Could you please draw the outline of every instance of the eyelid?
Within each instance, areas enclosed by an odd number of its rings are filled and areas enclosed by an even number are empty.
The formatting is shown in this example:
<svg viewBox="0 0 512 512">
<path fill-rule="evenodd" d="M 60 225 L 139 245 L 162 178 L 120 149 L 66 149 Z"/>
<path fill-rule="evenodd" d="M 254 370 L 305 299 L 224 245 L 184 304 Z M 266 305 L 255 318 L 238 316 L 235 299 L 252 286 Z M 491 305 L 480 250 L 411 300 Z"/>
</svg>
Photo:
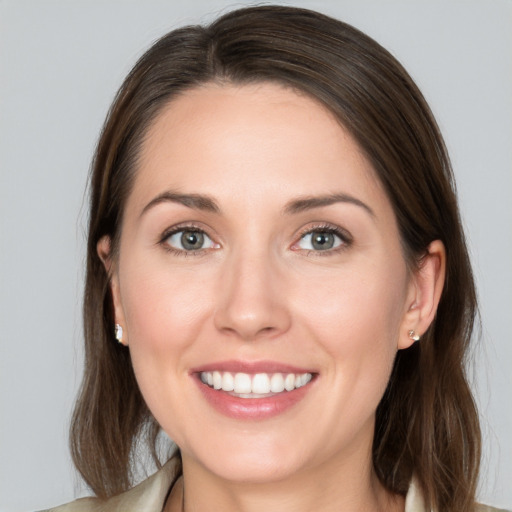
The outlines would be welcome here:
<svg viewBox="0 0 512 512">
<path fill-rule="evenodd" d="M 180 223 L 167 228 L 159 238 L 157 243 L 163 246 L 166 250 L 182 255 L 198 255 L 210 250 L 220 248 L 220 244 L 215 241 L 215 237 L 210 234 L 207 228 L 194 222 L 183 222 L 185 223 Z M 166 243 L 170 237 L 182 231 L 193 231 L 202 233 L 211 240 L 215 247 L 188 251 L 184 249 L 179 249 Z"/>
<path fill-rule="evenodd" d="M 329 255 L 347 249 L 353 242 L 353 237 L 347 230 L 337 225 L 326 222 L 317 222 L 309 225 L 300 230 L 296 237 L 296 241 L 292 244 L 291 249 L 297 251 L 307 251 L 316 255 Z M 200 255 L 212 249 L 217 249 L 221 247 L 219 243 L 215 241 L 215 237 L 211 235 L 208 228 L 195 222 L 183 222 L 170 227 L 164 231 L 157 243 L 163 246 L 166 250 L 177 253 L 181 255 Z M 213 243 L 216 247 L 210 248 L 200 249 L 193 251 L 178 249 L 165 243 L 169 237 L 179 232 L 188 230 L 200 232 L 206 235 Z M 298 247 L 299 242 L 307 235 L 316 231 L 322 231 L 332 233 L 338 237 L 343 242 L 337 247 L 323 251 L 315 250 L 309 250 Z"/>
<path fill-rule="evenodd" d="M 326 222 L 320 222 L 320 223 L 309 225 L 302 229 L 297 236 L 297 240 L 292 244 L 291 249 L 298 251 L 308 251 L 308 253 L 313 253 L 320 256 L 332 254 L 347 249 L 353 242 L 353 236 L 346 230 L 337 225 Z M 342 242 L 339 246 L 331 249 L 327 249 L 322 251 L 318 250 L 309 250 L 298 247 L 298 245 L 305 236 L 314 232 L 323 232 L 321 231 L 331 233 L 339 237 Z"/>
</svg>

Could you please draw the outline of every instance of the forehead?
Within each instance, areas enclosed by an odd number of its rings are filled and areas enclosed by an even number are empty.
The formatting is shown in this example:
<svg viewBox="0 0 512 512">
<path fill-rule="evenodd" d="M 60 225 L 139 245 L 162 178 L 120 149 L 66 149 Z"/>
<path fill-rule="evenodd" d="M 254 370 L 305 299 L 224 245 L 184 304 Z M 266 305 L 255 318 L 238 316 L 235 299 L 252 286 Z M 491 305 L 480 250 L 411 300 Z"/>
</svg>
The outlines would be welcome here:
<svg viewBox="0 0 512 512">
<path fill-rule="evenodd" d="M 386 201 L 375 173 L 356 142 L 328 109 L 310 97 L 279 85 L 270 83 L 246 85 L 229 85 L 209 84 L 187 91 L 167 104 L 148 130 L 142 148 L 132 198 L 141 204 L 166 189 L 206 194 L 231 202 L 237 199 L 261 205 L 273 200 L 283 203 L 289 195 L 310 195 L 340 192 L 362 195 L 373 202 L 377 200 Z"/>
</svg>

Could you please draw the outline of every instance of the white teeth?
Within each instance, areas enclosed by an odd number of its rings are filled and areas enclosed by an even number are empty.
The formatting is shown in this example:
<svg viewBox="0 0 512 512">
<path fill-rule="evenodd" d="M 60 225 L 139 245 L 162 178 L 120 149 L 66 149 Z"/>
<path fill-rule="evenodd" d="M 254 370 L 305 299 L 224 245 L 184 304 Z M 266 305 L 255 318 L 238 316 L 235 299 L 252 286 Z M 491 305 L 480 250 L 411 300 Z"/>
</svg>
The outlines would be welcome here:
<svg viewBox="0 0 512 512">
<path fill-rule="evenodd" d="M 312 377 L 311 374 L 304 374 L 296 376 L 295 381 L 295 388 L 299 388 L 305 385 L 310 381 Z"/>
<path fill-rule="evenodd" d="M 234 392 L 237 393 L 244 394 L 251 393 L 252 389 L 251 377 L 247 374 L 243 373 L 236 373 L 234 379 Z"/>
<path fill-rule="evenodd" d="M 227 372 L 223 374 L 222 379 L 222 390 L 225 391 L 233 391 L 234 389 L 234 379 L 232 374 Z"/>
<path fill-rule="evenodd" d="M 270 380 L 267 374 L 257 374 L 253 376 L 252 383 L 252 393 L 263 394 L 269 393 L 271 391 L 271 387 Z"/>
<path fill-rule="evenodd" d="M 289 391 L 293 390 L 295 387 L 295 375 L 293 374 L 288 374 L 285 379 L 284 385 L 286 390 Z"/>
<path fill-rule="evenodd" d="M 216 390 L 222 390 L 228 392 L 233 392 L 238 396 L 242 398 L 253 398 L 259 396 L 267 396 L 271 393 L 280 393 L 284 391 L 290 391 L 303 386 L 312 380 L 312 373 L 294 374 L 293 373 L 287 374 L 278 373 L 270 374 L 264 373 L 250 374 L 239 372 L 234 375 L 229 372 L 212 371 L 214 372 L 201 372 L 200 377 L 201 381 Z"/>
<path fill-rule="evenodd" d="M 222 376 L 220 372 L 216 371 L 214 371 L 213 374 L 213 388 L 217 390 L 222 388 Z"/>
<path fill-rule="evenodd" d="M 279 373 L 275 373 L 270 380 L 270 384 L 271 390 L 272 392 L 277 393 L 284 391 L 285 387 L 283 375 Z"/>
</svg>

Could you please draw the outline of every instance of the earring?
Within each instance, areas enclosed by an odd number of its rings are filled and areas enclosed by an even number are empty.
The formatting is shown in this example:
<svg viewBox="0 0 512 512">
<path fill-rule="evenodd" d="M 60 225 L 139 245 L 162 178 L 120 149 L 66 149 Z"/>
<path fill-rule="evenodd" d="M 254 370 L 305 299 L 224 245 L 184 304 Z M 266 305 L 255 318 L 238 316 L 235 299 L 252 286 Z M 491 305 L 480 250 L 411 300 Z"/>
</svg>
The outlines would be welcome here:
<svg viewBox="0 0 512 512">
<path fill-rule="evenodd" d="M 123 345 L 124 345 L 123 340 L 123 329 L 121 325 L 116 323 L 115 326 L 115 337 L 118 342 Z"/>
<path fill-rule="evenodd" d="M 418 341 L 420 340 L 420 336 L 416 334 L 414 330 L 410 330 L 408 333 L 409 338 L 414 341 Z"/>
</svg>

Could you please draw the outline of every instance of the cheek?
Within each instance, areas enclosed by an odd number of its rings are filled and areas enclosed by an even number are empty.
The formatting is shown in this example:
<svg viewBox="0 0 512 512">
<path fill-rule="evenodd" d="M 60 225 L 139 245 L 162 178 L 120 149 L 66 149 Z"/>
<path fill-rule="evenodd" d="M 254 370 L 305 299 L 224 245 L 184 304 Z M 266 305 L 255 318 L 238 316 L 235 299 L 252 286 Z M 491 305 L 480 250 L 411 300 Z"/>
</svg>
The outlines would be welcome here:
<svg viewBox="0 0 512 512">
<path fill-rule="evenodd" d="M 195 342 L 202 337 L 201 332 L 206 324 L 207 312 L 211 299 L 206 290 L 204 281 L 187 272 L 170 272 L 168 267 L 160 267 L 157 261 L 153 264 L 127 267 L 124 274 L 125 280 L 120 282 L 131 359 L 139 386 L 150 409 L 157 415 L 163 404 L 172 404 L 172 409 L 179 408 L 180 404 L 170 392 L 188 379 L 190 355 L 197 349 Z"/>
<path fill-rule="evenodd" d="M 313 320 L 318 319 L 316 323 L 319 329 L 326 333 L 337 333 L 344 339 L 349 334 L 360 333 L 353 340 L 355 344 L 358 339 L 373 339 L 377 341 L 390 332 L 396 334 L 401 320 L 405 298 L 405 272 L 394 272 L 385 268 L 380 269 L 376 268 L 372 271 L 367 269 L 342 271 L 321 281 L 321 286 L 308 286 L 299 294 L 304 298 L 302 310 Z"/>
<path fill-rule="evenodd" d="M 189 431 L 185 424 L 188 416 L 186 408 L 186 395 L 188 387 L 190 360 L 197 351 L 197 340 L 205 337 L 201 333 L 206 323 L 208 315 L 206 311 L 211 303 L 211 298 L 206 292 L 205 281 L 185 272 L 172 272 L 155 264 L 154 265 L 125 268 L 125 282 L 120 281 L 126 322 L 130 354 L 138 385 L 150 410 L 167 433 L 176 441 L 184 442 L 182 433 Z"/>
<path fill-rule="evenodd" d="M 400 260 L 378 267 L 369 267 L 353 268 L 349 271 L 324 280 L 322 288 L 310 286 L 300 294 L 304 299 L 298 308 L 301 321 L 305 327 L 329 355 L 334 363 L 337 381 L 345 390 L 348 383 L 354 390 L 358 385 L 360 393 L 371 393 L 377 395 L 379 399 L 387 384 L 396 353 L 405 300 L 406 286 L 406 270 Z"/>
<path fill-rule="evenodd" d="M 126 316 L 127 326 L 131 344 L 143 343 L 151 346 L 155 349 L 163 349 L 168 346 L 187 342 L 187 338 L 193 338 L 194 330 L 200 328 L 199 319 L 209 299 L 206 293 L 204 283 L 192 274 L 180 272 L 171 273 L 168 269 L 162 271 L 151 265 L 149 269 L 137 269 L 133 271 L 128 270 L 129 277 L 126 281 L 126 287 L 121 283 L 123 300 L 122 305 Z"/>
</svg>

